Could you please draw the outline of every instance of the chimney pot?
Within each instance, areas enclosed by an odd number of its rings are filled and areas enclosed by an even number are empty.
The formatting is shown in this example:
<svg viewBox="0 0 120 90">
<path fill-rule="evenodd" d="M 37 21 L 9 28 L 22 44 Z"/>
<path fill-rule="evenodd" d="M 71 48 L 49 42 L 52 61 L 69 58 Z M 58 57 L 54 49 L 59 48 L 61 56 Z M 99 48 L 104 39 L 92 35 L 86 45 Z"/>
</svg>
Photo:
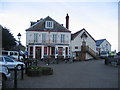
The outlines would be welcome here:
<svg viewBox="0 0 120 90">
<path fill-rule="evenodd" d="M 39 22 L 39 20 L 36 21 Z"/>
<path fill-rule="evenodd" d="M 69 16 L 67 12 L 66 21 L 66 28 L 69 29 Z"/>
</svg>

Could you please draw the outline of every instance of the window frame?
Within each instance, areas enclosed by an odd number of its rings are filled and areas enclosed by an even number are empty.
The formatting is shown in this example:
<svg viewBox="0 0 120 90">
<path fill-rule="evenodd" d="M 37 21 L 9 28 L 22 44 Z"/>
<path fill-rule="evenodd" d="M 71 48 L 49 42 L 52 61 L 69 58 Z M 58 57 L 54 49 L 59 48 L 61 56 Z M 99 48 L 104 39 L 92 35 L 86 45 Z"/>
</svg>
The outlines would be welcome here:
<svg viewBox="0 0 120 90">
<path fill-rule="evenodd" d="M 57 34 L 53 34 L 53 43 L 56 43 L 57 41 Z"/>
<path fill-rule="evenodd" d="M 75 49 L 78 49 L 78 46 L 75 46 Z"/>
<path fill-rule="evenodd" d="M 34 42 L 38 42 L 38 33 L 34 33 Z"/>
<path fill-rule="evenodd" d="M 42 33 L 42 43 L 45 43 L 46 42 L 46 38 L 47 34 L 46 33 Z"/>
<path fill-rule="evenodd" d="M 65 34 L 61 34 L 61 43 L 65 43 Z"/>
<path fill-rule="evenodd" d="M 45 24 L 45 28 L 47 28 L 52 29 L 53 27 L 53 21 L 46 21 Z"/>
</svg>

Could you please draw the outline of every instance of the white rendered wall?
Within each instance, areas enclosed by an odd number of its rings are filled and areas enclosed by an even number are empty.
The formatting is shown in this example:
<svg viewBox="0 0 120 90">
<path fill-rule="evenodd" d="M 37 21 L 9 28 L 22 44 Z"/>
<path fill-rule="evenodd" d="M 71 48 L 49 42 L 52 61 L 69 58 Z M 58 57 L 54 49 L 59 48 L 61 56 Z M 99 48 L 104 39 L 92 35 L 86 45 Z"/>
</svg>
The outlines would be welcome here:
<svg viewBox="0 0 120 90">
<path fill-rule="evenodd" d="M 50 32 L 46 32 L 32 31 L 27 31 L 26 34 L 26 44 L 28 45 L 30 43 L 42 43 L 42 33 L 46 33 L 46 40 L 48 43 L 49 39 L 51 43 L 53 43 L 52 39 L 53 41 L 53 34 L 57 34 L 57 43 L 61 43 L 61 34 L 64 34 L 65 36 L 65 43 L 62 44 L 70 44 L 71 37 L 71 33 L 69 32 L 52 32 L 48 33 Z M 34 33 L 38 33 L 38 42 L 34 42 Z"/>
<path fill-rule="evenodd" d="M 84 31 L 82 32 L 73 40 L 72 39 L 70 45 L 71 49 L 71 53 L 75 51 L 81 51 L 81 47 L 83 39 L 82 41 L 81 36 L 82 35 Z M 86 45 L 87 45 L 93 50 L 96 52 L 96 44 L 94 40 L 86 33 L 88 37 L 87 38 L 85 41 L 86 41 Z M 78 49 L 75 49 L 75 46 L 78 46 Z"/>
<path fill-rule="evenodd" d="M 107 48 L 110 53 L 111 49 L 111 46 L 107 40 L 103 41 L 103 42 L 100 46 L 101 50 L 100 48 L 100 51 L 106 51 Z M 107 43 L 107 47 L 106 45 Z"/>
</svg>

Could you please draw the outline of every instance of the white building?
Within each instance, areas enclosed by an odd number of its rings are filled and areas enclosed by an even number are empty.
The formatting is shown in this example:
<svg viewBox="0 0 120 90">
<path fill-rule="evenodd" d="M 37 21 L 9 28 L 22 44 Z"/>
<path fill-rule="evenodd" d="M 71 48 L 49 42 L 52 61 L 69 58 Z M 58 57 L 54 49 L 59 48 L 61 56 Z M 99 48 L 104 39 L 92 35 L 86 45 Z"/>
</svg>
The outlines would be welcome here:
<svg viewBox="0 0 120 90">
<path fill-rule="evenodd" d="M 54 20 L 50 17 L 49 16 L 43 19 L 37 20 L 37 22 L 31 22 L 31 26 L 27 29 L 26 30 L 26 43 L 28 51 L 28 54 L 34 58 L 40 59 L 44 58 L 45 55 L 48 55 L 50 58 L 51 56 L 56 58 L 59 55 L 64 56 L 64 58 L 70 54 L 69 50 L 71 37 L 71 31 L 68 30 L 69 26 L 69 17 L 67 13 L 66 20 L 66 27 L 65 27 L 61 24 L 60 24 Z"/>
<path fill-rule="evenodd" d="M 71 42 L 70 46 L 71 50 L 71 55 L 73 55 L 76 59 L 80 59 L 82 57 L 80 57 L 82 54 L 82 50 L 81 49 L 83 48 L 81 48 L 83 40 L 84 41 L 86 42 L 86 50 L 89 49 L 89 51 L 86 51 L 85 56 L 84 60 L 85 59 L 91 59 L 96 57 L 96 43 L 94 38 L 83 28 L 83 29 L 71 35 Z M 82 38 L 83 34 L 85 37 L 86 38 Z"/>
<path fill-rule="evenodd" d="M 102 52 L 111 52 L 111 44 L 105 39 L 99 39 L 101 40 L 96 40 L 96 49 L 99 54 Z"/>
</svg>

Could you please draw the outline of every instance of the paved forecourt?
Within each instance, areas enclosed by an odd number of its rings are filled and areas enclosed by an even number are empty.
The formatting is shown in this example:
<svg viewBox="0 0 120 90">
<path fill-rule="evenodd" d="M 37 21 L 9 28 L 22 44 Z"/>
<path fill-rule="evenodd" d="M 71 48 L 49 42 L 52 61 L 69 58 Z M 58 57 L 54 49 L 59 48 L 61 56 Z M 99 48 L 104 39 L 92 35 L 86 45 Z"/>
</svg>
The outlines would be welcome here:
<svg viewBox="0 0 120 90">
<path fill-rule="evenodd" d="M 89 61 L 86 61 L 70 63 L 64 64 L 66 63 L 58 64 L 50 64 L 49 66 L 53 68 L 55 74 L 47 76 L 33 77 L 29 77 L 25 75 L 24 80 L 19 80 L 18 83 L 18 88 L 117 88 L 118 86 L 118 69 L 117 67 L 109 66 L 104 65 L 104 60 L 93 60 Z"/>
</svg>

